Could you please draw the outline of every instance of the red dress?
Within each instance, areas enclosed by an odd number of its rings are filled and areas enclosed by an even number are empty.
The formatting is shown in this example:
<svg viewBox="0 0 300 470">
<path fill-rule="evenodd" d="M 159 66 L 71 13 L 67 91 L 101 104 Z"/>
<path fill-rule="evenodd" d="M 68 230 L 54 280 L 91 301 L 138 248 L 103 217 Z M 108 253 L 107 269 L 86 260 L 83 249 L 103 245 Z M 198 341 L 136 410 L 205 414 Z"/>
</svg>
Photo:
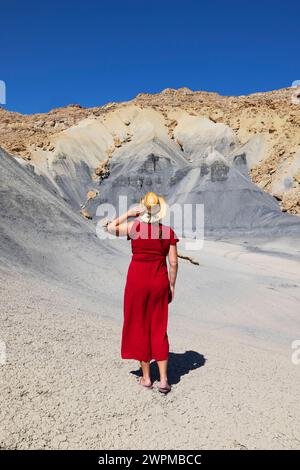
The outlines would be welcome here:
<svg viewBox="0 0 300 470">
<path fill-rule="evenodd" d="M 131 240 L 132 258 L 128 269 L 124 294 L 124 316 L 121 346 L 121 358 L 126 359 L 134 359 L 139 361 L 164 360 L 168 359 L 169 349 L 169 344 L 167 332 L 168 314 L 168 307 L 170 288 L 166 258 L 169 250 L 170 244 L 174 245 L 179 241 L 172 228 L 161 224 L 153 224 L 140 221 L 136 219 L 127 238 Z M 158 236 L 161 229 L 161 238 Z"/>
</svg>

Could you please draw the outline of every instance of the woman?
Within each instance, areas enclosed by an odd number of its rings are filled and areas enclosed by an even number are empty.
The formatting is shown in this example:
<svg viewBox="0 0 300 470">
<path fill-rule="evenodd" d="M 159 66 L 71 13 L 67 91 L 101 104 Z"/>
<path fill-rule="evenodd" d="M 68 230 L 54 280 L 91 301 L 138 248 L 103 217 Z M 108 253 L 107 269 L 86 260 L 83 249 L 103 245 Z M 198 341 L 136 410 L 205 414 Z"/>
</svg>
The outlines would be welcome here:
<svg viewBox="0 0 300 470">
<path fill-rule="evenodd" d="M 167 206 L 164 198 L 153 192 L 149 192 L 140 200 L 140 205 L 108 223 L 107 230 L 119 236 L 127 236 L 127 240 L 131 239 L 132 257 L 128 270 L 124 295 L 124 319 L 122 332 L 121 355 L 122 359 L 134 359 L 140 361 L 143 374 L 138 383 L 147 388 L 152 388 L 153 384 L 150 374 L 150 360 L 157 360 L 160 376 L 159 392 L 166 394 L 172 389 L 168 382 L 167 371 L 169 352 L 169 344 L 167 332 L 168 314 L 168 303 L 174 299 L 175 285 L 178 268 L 178 261 L 176 244 L 179 240 L 171 227 L 163 225 L 160 221 L 165 215 Z M 169 275 L 166 260 L 167 255 L 169 262 Z M 135 217 L 135 220 L 128 221 L 128 217 Z"/>
</svg>

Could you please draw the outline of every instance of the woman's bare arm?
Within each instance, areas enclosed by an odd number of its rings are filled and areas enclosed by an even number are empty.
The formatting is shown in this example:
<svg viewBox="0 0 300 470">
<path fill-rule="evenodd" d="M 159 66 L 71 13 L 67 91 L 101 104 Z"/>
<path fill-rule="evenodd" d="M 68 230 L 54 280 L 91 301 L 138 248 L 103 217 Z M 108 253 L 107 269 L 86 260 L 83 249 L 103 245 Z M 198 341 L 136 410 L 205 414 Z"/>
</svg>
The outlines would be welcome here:
<svg viewBox="0 0 300 470">
<path fill-rule="evenodd" d="M 120 216 L 112 220 L 107 226 L 107 230 L 108 232 L 117 236 L 125 236 L 129 233 L 131 228 L 133 224 L 133 221 L 126 222 L 129 217 L 135 217 L 139 215 L 141 211 L 141 206 L 137 206 L 132 209 L 130 209 L 124 213 Z"/>
<path fill-rule="evenodd" d="M 118 236 L 125 236 L 128 232 L 127 230 L 131 228 L 127 226 L 131 223 L 129 221 L 127 224 L 127 220 L 129 216 L 128 211 L 126 212 L 120 216 L 112 220 L 107 226 L 107 231 L 112 234 Z"/>
<path fill-rule="evenodd" d="M 168 254 L 169 266 L 169 273 L 170 287 L 174 289 L 177 276 L 178 268 L 178 261 L 177 248 L 176 244 L 174 245 L 170 245 Z"/>
</svg>

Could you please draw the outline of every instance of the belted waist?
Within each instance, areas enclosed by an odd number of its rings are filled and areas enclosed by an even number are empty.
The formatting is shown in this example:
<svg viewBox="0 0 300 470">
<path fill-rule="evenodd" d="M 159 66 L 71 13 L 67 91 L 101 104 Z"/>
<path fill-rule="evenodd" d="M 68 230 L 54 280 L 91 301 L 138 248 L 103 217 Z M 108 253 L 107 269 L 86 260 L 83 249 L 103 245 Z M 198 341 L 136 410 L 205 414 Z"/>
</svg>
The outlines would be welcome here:
<svg viewBox="0 0 300 470">
<path fill-rule="evenodd" d="M 166 261 L 166 255 L 153 254 L 149 253 L 137 253 L 132 255 L 132 261 L 142 261 L 140 262 L 149 261 L 155 261 L 162 260 Z"/>
</svg>

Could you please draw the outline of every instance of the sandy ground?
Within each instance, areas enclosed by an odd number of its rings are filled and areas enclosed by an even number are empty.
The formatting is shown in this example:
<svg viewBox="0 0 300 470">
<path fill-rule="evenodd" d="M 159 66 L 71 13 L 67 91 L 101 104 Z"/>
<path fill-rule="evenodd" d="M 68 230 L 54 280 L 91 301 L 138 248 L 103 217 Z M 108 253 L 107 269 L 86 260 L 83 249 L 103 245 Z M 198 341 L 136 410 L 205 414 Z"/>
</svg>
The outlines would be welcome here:
<svg viewBox="0 0 300 470">
<path fill-rule="evenodd" d="M 7 362 L 0 366 L 1 391 L 0 447 L 26 449 L 46 448 L 73 449 L 83 448 L 98 449 L 213 449 L 300 448 L 300 365 L 293 365 L 291 342 L 300 338 L 299 306 L 300 296 L 299 265 L 299 246 L 271 243 L 254 250 L 240 244 L 207 241 L 202 251 L 192 255 L 201 262 L 199 267 L 180 259 L 175 301 L 170 305 L 169 320 L 170 355 L 169 374 L 173 390 L 165 397 L 158 392 L 156 363 L 151 364 L 156 388 L 147 390 L 138 385 L 139 363 L 120 359 L 120 344 L 122 321 L 122 297 L 129 257 L 129 244 L 119 240 L 120 255 L 107 274 L 111 282 L 109 296 L 103 297 L 101 282 L 89 291 L 73 280 L 49 279 L 17 269 L 1 269 L 1 320 L 0 339 L 7 344 Z"/>
</svg>

